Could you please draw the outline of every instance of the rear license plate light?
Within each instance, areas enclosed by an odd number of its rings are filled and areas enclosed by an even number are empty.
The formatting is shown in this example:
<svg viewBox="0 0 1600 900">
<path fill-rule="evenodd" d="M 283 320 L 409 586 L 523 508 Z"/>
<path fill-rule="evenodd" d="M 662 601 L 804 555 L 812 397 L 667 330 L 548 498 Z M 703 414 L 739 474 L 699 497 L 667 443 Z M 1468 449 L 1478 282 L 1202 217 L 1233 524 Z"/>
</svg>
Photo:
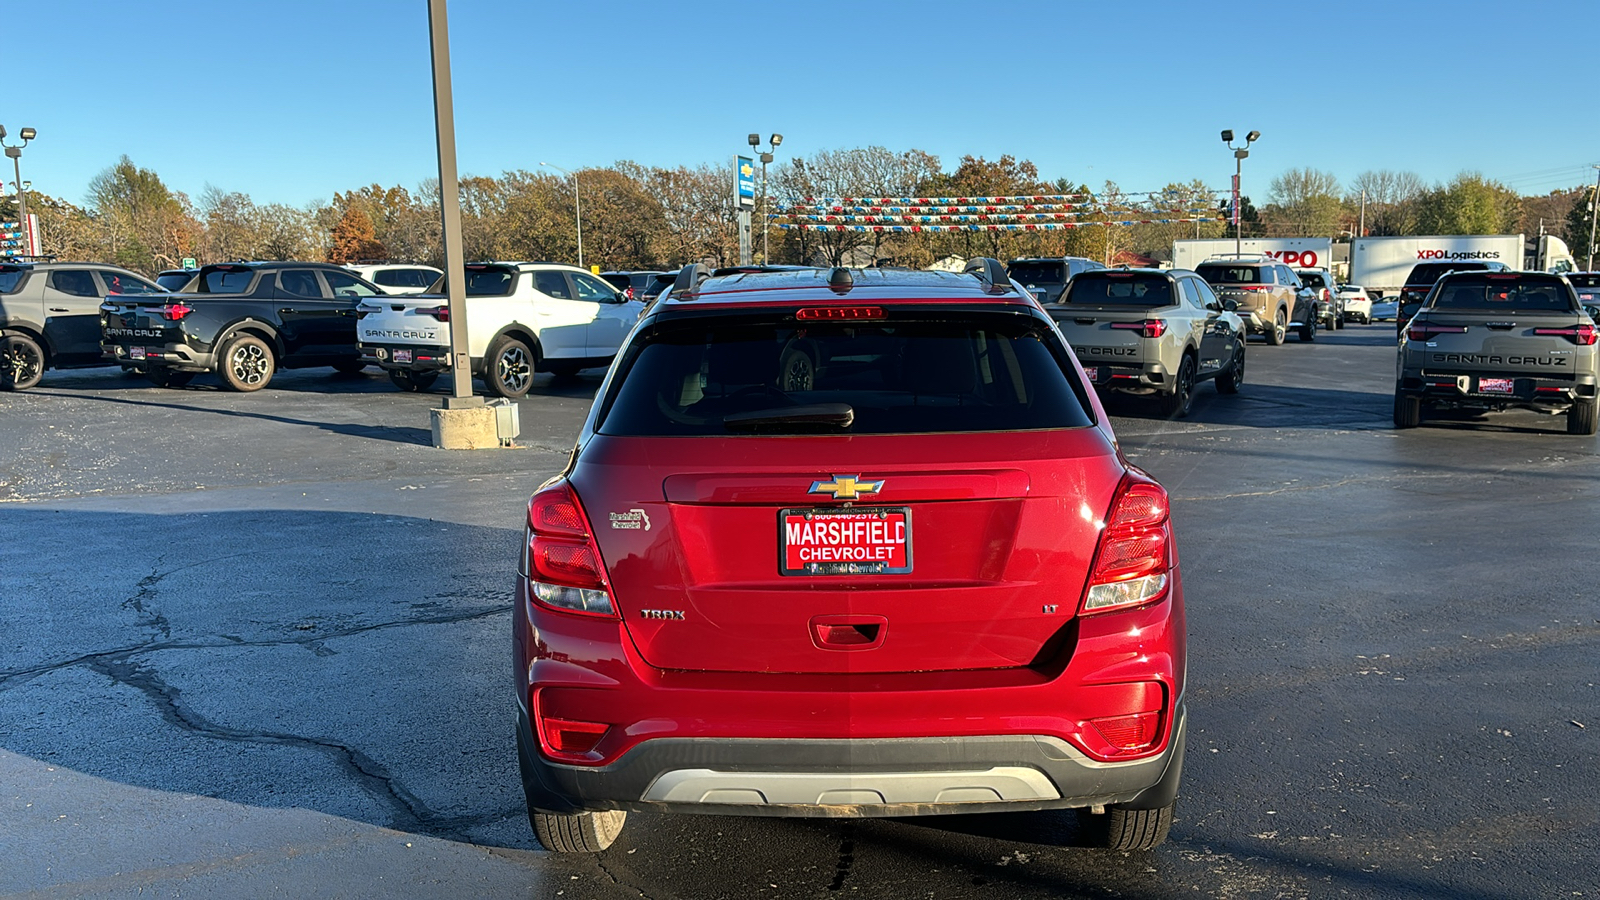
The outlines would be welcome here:
<svg viewBox="0 0 1600 900">
<path fill-rule="evenodd" d="M 784 509 L 779 511 L 780 575 L 855 575 L 901 574 L 912 572 L 911 511 L 905 507 L 858 507 L 846 509 Z"/>
<path fill-rule="evenodd" d="M 1482 393 L 1503 394 L 1512 394 L 1514 390 L 1515 379 L 1507 378 L 1478 378 L 1478 391 Z"/>
</svg>

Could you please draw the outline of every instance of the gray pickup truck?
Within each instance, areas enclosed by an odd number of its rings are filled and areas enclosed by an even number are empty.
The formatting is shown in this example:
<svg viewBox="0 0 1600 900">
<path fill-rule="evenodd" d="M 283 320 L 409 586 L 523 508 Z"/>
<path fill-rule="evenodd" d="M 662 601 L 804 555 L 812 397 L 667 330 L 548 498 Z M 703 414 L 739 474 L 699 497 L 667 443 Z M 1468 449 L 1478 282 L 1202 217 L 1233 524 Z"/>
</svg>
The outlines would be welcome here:
<svg viewBox="0 0 1600 900">
<path fill-rule="evenodd" d="M 1165 415 L 1178 418 L 1188 413 L 1195 384 L 1213 378 L 1219 393 L 1237 393 L 1243 381 L 1246 330 L 1233 301 L 1219 299 L 1202 278 L 1188 270 L 1116 269 L 1086 271 L 1075 276 L 1058 304 L 1043 304 L 1098 390 L 1157 396 Z"/>
<path fill-rule="evenodd" d="M 1399 348 L 1393 419 L 1397 428 L 1414 428 L 1431 409 L 1459 409 L 1490 411 L 1518 408 L 1565 416 L 1568 434 L 1596 435 L 1597 367 L 1600 356 L 1600 327 L 1584 312 L 1570 283 L 1558 275 L 1534 272 L 1472 271 L 1449 273 L 1437 281 L 1406 328 Z"/>
</svg>

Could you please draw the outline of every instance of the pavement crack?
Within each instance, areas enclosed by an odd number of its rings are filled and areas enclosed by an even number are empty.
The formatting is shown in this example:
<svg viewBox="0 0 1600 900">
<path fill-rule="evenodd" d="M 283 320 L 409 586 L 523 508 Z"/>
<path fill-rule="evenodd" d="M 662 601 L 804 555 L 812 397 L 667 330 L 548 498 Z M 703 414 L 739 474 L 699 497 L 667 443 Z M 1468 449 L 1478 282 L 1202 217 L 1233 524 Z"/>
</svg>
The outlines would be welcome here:
<svg viewBox="0 0 1600 900">
<path fill-rule="evenodd" d="M 841 891 L 849 877 L 855 861 L 855 825 L 850 822 L 844 822 L 841 827 L 841 834 L 840 843 L 834 876 L 828 887 L 829 891 Z"/>
</svg>

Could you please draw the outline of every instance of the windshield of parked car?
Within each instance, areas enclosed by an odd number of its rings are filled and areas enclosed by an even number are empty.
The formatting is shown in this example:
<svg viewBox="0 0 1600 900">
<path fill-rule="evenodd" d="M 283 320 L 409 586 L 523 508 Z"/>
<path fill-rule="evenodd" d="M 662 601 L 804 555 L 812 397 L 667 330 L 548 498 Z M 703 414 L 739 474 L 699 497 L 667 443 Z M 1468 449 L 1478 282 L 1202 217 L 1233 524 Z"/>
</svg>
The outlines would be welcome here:
<svg viewBox="0 0 1600 900">
<path fill-rule="evenodd" d="M 21 267 L 5 266 L 0 266 L 0 293 L 7 294 L 16 291 L 27 271 Z"/>
<path fill-rule="evenodd" d="M 1065 279 L 1065 266 L 1059 262 L 1019 262 L 1009 265 L 1008 272 L 1010 278 L 1024 285 L 1035 284 L 1061 284 Z"/>
<path fill-rule="evenodd" d="M 1600 273 L 1592 272 L 1584 272 L 1582 273 L 1570 273 L 1566 276 L 1568 280 L 1574 287 L 1581 288 L 1600 288 Z"/>
<path fill-rule="evenodd" d="M 1260 267 L 1217 264 L 1202 264 L 1195 270 L 1200 277 L 1210 284 L 1244 284 L 1263 283 Z"/>
<path fill-rule="evenodd" d="M 1320 273 L 1308 271 L 1297 271 L 1297 275 L 1306 287 L 1315 288 L 1323 288 L 1327 286 L 1324 276 Z"/>
<path fill-rule="evenodd" d="M 792 312 L 689 319 L 666 323 L 639 338 L 628 353 L 598 430 L 603 434 L 633 436 L 696 436 L 839 433 L 862 434 L 1013 431 L 1083 427 L 1092 424 L 1083 397 L 1075 388 L 1062 346 L 1047 324 L 1017 314 L 949 314 L 902 313 L 884 321 L 797 323 Z"/>
<path fill-rule="evenodd" d="M 164 272 L 159 274 L 157 278 L 157 285 L 164 291 L 178 291 L 190 282 L 193 277 L 194 272 L 183 272 Z"/>
<path fill-rule="evenodd" d="M 1480 262 L 1452 262 L 1450 263 L 1422 263 L 1414 266 L 1406 281 L 1406 287 L 1430 287 L 1449 271 L 1475 271 L 1490 268 L 1487 264 Z"/>
<path fill-rule="evenodd" d="M 1569 288 L 1558 276 L 1488 273 L 1445 279 L 1437 288 L 1431 304 L 1434 309 L 1511 310 L 1530 311 L 1575 311 Z"/>
<path fill-rule="evenodd" d="M 1155 274 L 1108 271 L 1089 271 L 1076 276 L 1060 302 L 1065 305 L 1082 306 L 1127 306 L 1158 307 L 1169 306 L 1176 302 L 1167 277 Z"/>
<path fill-rule="evenodd" d="M 516 271 L 507 267 L 492 267 L 468 265 L 465 270 L 466 296 L 507 296 L 511 294 L 515 284 Z M 427 289 L 427 294 L 444 295 L 446 291 L 445 277 L 441 276 Z"/>
</svg>

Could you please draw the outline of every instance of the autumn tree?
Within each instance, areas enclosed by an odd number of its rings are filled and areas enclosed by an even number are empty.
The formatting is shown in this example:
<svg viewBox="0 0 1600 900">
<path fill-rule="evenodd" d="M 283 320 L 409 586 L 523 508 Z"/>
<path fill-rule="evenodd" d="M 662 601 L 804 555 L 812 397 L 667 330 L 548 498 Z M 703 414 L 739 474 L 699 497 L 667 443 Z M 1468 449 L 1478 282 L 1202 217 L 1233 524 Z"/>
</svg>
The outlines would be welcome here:
<svg viewBox="0 0 1600 900">
<path fill-rule="evenodd" d="M 1600 243 L 1590 243 L 1596 236 L 1593 204 L 1596 196 L 1596 186 L 1590 185 L 1579 191 L 1574 192 L 1574 196 L 1565 218 L 1565 240 L 1574 258 L 1580 266 L 1588 266 Z"/>
<path fill-rule="evenodd" d="M 1424 192 L 1418 199 L 1418 234 L 1504 234 L 1515 226 L 1520 216 L 1520 198 L 1502 184 L 1475 172 L 1463 172 L 1450 182 Z"/>
<path fill-rule="evenodd" d="M 169 189 L 154 171 L 137 167 L 127 156 L 122 156 L 116 164 L 98 173 L 89 183 L 88 204 L 101 227 L 106 253 L 112 262 L 147 273 L 178 265 L 182 257 L 190 255 L 201 228 L 183 196 Z"/>
<path fill-rule="evenodd" d="M 1418 199 L 1426 189 L 1426 185 L 1416 173 L 1406 171 L 1370 170 L 1360 174 L 1351 182 L 1346 195 L 1346 206 L 1356 211 L 1359 228 L 1362 209 L 1365 205 L 1365 230 L 1367 235 L 1380 236 L 1415 235 Z"/>
<path fill-rule="evenodd" d="M 384 259 L 388 256 L 385 248 L 377 241 L 374 227 L 370 218 L 360 208 L 352 207 L 345 211 L 331 232 L 332 244 L 327 256 L 329 262 L 340 264 L 351 264 L 363 260 Z"/>
</svg>

